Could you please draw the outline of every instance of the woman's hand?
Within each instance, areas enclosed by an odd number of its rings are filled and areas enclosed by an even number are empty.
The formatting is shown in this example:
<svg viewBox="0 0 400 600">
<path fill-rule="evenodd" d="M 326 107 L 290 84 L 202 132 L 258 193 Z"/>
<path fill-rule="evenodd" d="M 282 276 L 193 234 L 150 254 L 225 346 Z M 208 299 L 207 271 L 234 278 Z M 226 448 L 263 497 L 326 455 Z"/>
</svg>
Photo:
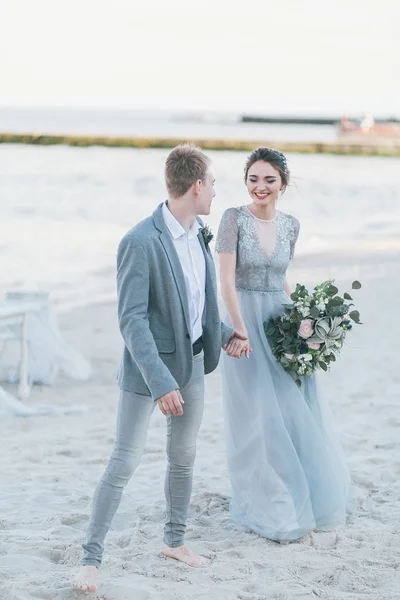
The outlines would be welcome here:
<svg viewBox="0 0 400 600">
<path fill-rule="evenodd" d="M 240 330 L 234 330 L 232 335 L 228 342 L 224 347 L 224 349 L 229 356 L 237 358 L 241 358 L 241 357 L 244 352 L 248 359 L 250 354 L 253 351 L 249 343 L 247 331 Z"/>
</svg>

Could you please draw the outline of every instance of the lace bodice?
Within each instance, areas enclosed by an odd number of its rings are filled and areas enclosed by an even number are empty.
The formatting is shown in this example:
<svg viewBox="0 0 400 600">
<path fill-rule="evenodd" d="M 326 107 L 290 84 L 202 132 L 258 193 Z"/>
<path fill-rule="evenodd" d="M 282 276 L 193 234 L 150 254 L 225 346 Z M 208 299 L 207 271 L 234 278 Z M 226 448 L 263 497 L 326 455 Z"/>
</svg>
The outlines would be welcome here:
<svg viewBox="0 0 400 600">
<path fill-rule="evenodd" d="M 286 272 L 290 259 L 293 258 L 295 245 L 298 237 L 300 225 L 298 220 L 292 216 L 278 211 L 276 217 L 271 221 L 258 220 L 246 206 L 228 209 L 223 214 L 219 228 L 216 245 L 217 253 L 232 252 L 237 252 L 236 277 L 236 288 L 250 291 L 269 292 L 276 292 L 284 290 Z"/>
</svg>

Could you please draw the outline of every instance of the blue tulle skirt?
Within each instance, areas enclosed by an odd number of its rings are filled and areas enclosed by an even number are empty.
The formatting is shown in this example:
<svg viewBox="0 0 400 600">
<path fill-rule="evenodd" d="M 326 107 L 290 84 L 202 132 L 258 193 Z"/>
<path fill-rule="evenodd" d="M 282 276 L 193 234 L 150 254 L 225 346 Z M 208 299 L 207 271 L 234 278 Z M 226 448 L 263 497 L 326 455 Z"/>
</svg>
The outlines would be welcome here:
<svg viewBox="0 0 400 600">
<path fill-rule="evenodd" d="M 273 293 L 250 292 L 238 290 L 239 301 L 253 350 L 249 359 L 243 358 L 239 360 L 222 355 L 222 368 L 228 464 L 231 484 L 231 497 L 230 512 L 233 522 L 270 539 L 282 541 L 296 540 L 313 529 L 330 529 L 344 524 L 349 500 L 349 475 L 335 430 L 329 407 L 317 393 L 316 379 L 305 377 L 299 389 L 291 375 L 287 374 L 273 356 L 263 328 L 264 321 L 283 312 L 282 304 L 291 302 L 285 292 Z M 224 322 L 230 323 L 227 315 Z"/>
</svg>

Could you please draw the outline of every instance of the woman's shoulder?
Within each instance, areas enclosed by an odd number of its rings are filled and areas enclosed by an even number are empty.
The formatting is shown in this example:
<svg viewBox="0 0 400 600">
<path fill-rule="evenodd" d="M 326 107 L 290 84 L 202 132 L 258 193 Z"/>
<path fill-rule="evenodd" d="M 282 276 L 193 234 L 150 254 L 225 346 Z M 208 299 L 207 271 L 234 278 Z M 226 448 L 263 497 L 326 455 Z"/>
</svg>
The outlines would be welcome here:
<svg viewBox="0 0 400 600">
<path fill-rule="evenodd" d="M 225 210 L 223 214 L 229 214 L 234 215 L 238 213 L 242 210 L 243 210 L 244 206 L 240 206 L 236 207 L 230 207 Z"/>
<path fill-rule="evenodd" d="M 295 229 L 299 229 L 300 227 L 300 222 L 297 218 L 292 215 L 291 214 L 280 211 L 281 215 L 286 222 Z"/>
<path fill-rule="evenodd" d="M 217 238 L 216 249 L 217 253 L 236 252 L 237 248 L 237 243 L 240 226 L 238 207 L 230 207 L 224 211 L 219 226 Z"/>
<path fill-rule="evenodd" d="M 244 205 L 240 206 L 227 208 L 224 212 L 222 216 L 223 219 L 232 219 L 237 220 L 240 215 L 247 212 L 245 207 L 247 206 Z"/>
</svg>

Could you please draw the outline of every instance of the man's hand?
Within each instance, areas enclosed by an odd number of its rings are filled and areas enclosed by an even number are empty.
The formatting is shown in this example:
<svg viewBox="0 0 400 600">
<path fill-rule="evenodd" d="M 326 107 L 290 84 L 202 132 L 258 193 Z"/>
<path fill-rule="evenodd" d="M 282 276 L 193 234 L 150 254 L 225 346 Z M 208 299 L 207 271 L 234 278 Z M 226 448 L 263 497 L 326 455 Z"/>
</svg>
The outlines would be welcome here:
<svg viewBox="0 0 400 600">
<path fill-rule="evenodd" d="M 182 406 L 184 402 L 179 390 L 174 390 L 157 399 L 158 405 L 162 413 L 166 416 L 170 414 L 176 416 L 180 416 L 183 414 L 183 410 Z"/>
<path fill-rule="evenodd" d="M 224 349 L 229 356 L 237 358 L 241 358 L 241 357 L 244 352 L 248 359 L 250 354 L 253 351 L 249 344 L 249 341 L 247 332 L 241 332 L 237 330 L 234 330 L 232 335 L 224 347 Z"/>
</svg>

